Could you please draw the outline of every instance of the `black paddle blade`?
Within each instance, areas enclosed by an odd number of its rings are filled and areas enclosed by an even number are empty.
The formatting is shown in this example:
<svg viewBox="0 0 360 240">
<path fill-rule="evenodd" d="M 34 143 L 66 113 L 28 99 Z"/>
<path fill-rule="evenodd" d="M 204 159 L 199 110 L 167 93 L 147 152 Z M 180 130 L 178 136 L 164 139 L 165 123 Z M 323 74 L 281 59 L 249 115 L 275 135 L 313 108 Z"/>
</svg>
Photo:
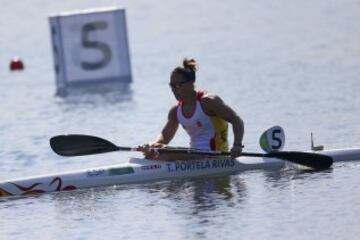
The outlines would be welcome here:
<svg viewBox="0 0 360 240">
<path fill-rule="evenodd" d="M 84 135 L 72 134 L 70 135 L 61 135 L 55 136 L 50 139 L 50 145 L 53 151 L 59 155 L 64 156 L 78 156 L 94 154 L 110 152 L 119 150 L 119 147 L 108 141 L 104 139 L 94 136 Z"/>
<path fill-rule="evenodd" d="M 283 152 L 277 152 L 266 154 L 266 156 L 279 158 L 291 162 L 301 165 L 302 165 L 315 169 L 324 169 L 328 168 L 333 164 L 333 160 L 330 156 L 314 153 L 303 152 L 289 151 L 285 151 Z"/>
</svg>

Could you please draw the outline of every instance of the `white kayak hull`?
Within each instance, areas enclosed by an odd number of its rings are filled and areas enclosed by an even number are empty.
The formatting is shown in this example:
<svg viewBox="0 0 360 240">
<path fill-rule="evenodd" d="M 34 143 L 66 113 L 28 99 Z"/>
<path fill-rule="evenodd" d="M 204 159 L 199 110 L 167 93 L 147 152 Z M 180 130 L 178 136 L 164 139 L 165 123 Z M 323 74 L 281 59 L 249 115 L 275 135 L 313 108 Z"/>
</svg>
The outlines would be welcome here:
<svg viewBox="0 0 360 240">
<path fill-rule="evenodd" d="M 130 161 L 126 163 L 96 168 L 88 169 L 65 173 L 47 175 L 35 177 L 16 179 L 0 182 L 0 197 L 9 196 L 17 196 L 48 192 L 65 191 L 102 186 L 106 186 L 124 184 L 141 183 L 178 178 L 184 178 L 235 173 L 248 170 L 276 168 L 281 168 L 285 166 L 285 161 L 274 158 L 240 157 L 235 160 L 225 158 L 209 159 L 205 159 L 181 161 L 158 161 L 135 158 L 130 159 Z M 360 160 L 360 149 L 341 149 L 337 150 L 330 150 L 318 152 L 333 157 L 335 162 L 343 161 Z"/>
</svg>

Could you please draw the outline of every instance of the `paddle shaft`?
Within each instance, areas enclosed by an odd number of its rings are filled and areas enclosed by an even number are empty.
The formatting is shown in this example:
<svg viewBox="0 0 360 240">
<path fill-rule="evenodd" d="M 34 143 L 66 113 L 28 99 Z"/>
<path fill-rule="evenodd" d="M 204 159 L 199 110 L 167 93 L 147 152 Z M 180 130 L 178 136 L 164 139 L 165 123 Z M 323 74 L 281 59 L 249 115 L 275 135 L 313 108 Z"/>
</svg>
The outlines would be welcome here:
<svg viewBox="0 0 360 240">
<path fill-rule="evenodd" d="M 143 151 L 142 149 L 136 148 L 118 146 L 107 140 L 95 136 L 83 135 L 59 135 L 50 139 L 50 146 L 56 153 L 62 156 L 79 156 L 117 151 Z M 331 157 L 325 155 L 314 153 L 289 151 L 287 152 L 280 151 L 282 152 L 273 152 L 264 154 L 258 153 L 251 153 L 243 152 L 241 156 L 276 158 L 317 169 L 324 169 L 329 167 L 332 165 L 333 161 Z M 231 154 L 230 152 L 220 151 L 211 152 L 189 148 L 152 148 L 159 153 L 169 153 L 192 154 L 208 156 L 227 156 Z"/>
<path fill-rule="evenodd" d="M 231 155 L 231 153 L 226 151 L 209 151 L 200 150 L 189 148 L 178 148 L 174 147 L 176 148 L 150 148 L 159 153 L 172 153 L 187 154 L 191 154 L 209 156 L 227 156 Z M 261 153 L 243 152 L 242 151 L 241 156 L 254 157 L 266 157 L 270 158 L 274 157 L 283 159 L 283 157 L 284 153 L 291 154 L 306 154 L 320 156 L 325 156 L 318 154 L 310 153 L 282 151 L 283 152 Z M 143 152 L 141 151 L 136 148 L 117 146 L 119 151 L 134 151 Z"/>
</svg>

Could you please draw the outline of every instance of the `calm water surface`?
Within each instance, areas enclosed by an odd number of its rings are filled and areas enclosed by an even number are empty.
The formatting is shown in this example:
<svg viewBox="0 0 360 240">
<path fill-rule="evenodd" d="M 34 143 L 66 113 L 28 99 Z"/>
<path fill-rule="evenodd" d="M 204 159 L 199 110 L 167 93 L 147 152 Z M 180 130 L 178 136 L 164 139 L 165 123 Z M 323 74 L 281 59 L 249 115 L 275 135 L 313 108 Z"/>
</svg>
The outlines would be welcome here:
<svg viewBox="0 0 360 240">
<path fill-rule="evenodd" d="M 0 11 L 0 84 L 1 88 L 0 149 L 0 180 L 126 162 L 134 153 L 115 153 L 73 158 L 63 158 L 56 155 L 49 148 L 48 141 L 51 136 L 64 133 L 78 133 L 98 135 L 125 146 L 134 146 L 152 140 L 160 130 L 166 119 L 167 110 L 176 102 L 167 85 L 170 71 L 187 55 L 198 59 L 199 67 L 197 87 L 217 93 L 242 116 L 246 125 L 245 145 L 247 151 L 259 151 L 258 138 L 263 131 L 273 125 L 283 125 L 287 136 L 286 148 L 290 150 L 308 150 L 310 143 L 310 132 L 314 132 L 316 142 L 330 148 L 336 148 L 360 146 L 360 80 L 360 28 L 360 2 L 355 0 L 331 1 L 326 0 L 297 2 L 282 0 L 260 1 L 165 1 L 161 2 L 137 1 L 66 1 L 56 2 L 33 0 L 21 4 L 8 0 L 0 0 L 4 7 Z M 292 168 L 268 171 L 252 171 L 236 175 L 92 189 L 84 191 L 44 195 L 14 200 L 0 200 L 0 239 L 262 239 L 359 239 L 360 196 L 360 164 L 355 163 L 337 164 L 330 170 L 319 172 L 302 171 Z M 117 91 L 100 94 L 85 94 L 63 98 L 56 97 L 53 64 L 47 15 L 67 10 L 84 9 L 104 6 L 121 6 L 126 7 L 134 82 L 127 91 Z M 7 68 L 10 59 L 17 54 L 25 60 L 26 70 L 20 73 L 10 73 Z M 186 147 L 189 139 L 181 129 L 172 143 Z"/>
</svg>

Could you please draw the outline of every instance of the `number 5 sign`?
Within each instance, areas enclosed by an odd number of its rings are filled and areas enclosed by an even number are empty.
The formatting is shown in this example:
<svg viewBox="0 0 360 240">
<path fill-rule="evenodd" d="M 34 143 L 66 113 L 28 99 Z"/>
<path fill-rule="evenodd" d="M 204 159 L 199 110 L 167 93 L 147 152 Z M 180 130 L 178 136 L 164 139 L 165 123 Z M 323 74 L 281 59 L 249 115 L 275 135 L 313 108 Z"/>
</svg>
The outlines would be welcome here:
<svg viewBox="0 0 360 240">
<path fill-rule="evenodd" d="M 279 126 L 275 126 L 271 128 L 270 128 L 263 133 L 260 138 L 260 145 L 262 149 L 266 152 L 273 152 L 280 151 L 284 148 L 285 142 L 285 134 L 283 128 Z"/>
<path fill-rule="evenodd" d="M 71 86 L 78 86 L 82 84 L 112 82 L 131 82 L 131 71 L 130 60 L 127 36 L 125 10 L 116 8 L 101 9 L 62 13 L 49 17 L 51 32 L 55 66 L 57 89 L 60 92 Z"/>
</svg>

